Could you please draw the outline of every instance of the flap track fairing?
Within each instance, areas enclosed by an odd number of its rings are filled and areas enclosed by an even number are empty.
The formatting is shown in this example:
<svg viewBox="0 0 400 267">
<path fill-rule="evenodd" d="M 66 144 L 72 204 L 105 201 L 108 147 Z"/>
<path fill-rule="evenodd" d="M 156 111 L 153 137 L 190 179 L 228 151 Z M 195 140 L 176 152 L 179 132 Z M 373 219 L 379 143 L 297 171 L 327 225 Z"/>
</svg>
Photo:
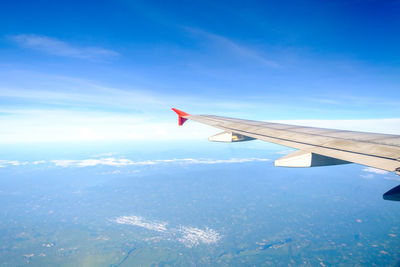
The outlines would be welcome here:
<svg viewBox="0 0 400 267">
<path fill-rule="evenodd" d="M 208 138 L 209 141 L 218 142 L 238 142 L 254 140 L 256 138 L 253 138 L 239 134 L 233 133 L 231 132 L 225 131 L 221 133 L 219 133 Z"/>
<path fill-rule="evenodd" d="M 314 153 L 298 150 L 279 159 L 274 162 L 274 166 L 285 167 L 312 167 L 323 166 L 338 165 L 352 163 L 347 161 L 346 161 L 321 155 Z"/>
</svg>

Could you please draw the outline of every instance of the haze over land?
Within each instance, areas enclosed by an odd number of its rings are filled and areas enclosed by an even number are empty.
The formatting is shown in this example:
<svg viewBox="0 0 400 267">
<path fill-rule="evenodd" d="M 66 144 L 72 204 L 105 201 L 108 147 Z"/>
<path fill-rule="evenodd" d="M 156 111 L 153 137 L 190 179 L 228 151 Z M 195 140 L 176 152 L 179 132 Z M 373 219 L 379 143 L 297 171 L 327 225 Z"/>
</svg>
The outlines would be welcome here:
<svg viewBox="0 0 400 267">
<path fill-rule="evenodd" d="M 12 146 L 13 151 L 2 149 L 1 157 L 11 159 L 1 161 L 0 176 L 1 219 L 0 227 L 2 231 L 0 260 L 5 266 L 26 265 L 40 266 L 49 265 L 123 266 L 161 264 L 185 266 L 192 263 L 203 265 L 241 265 L 249 262 L 258 265 L 272 265 L 363 264 L 392 265 L 399 261 L 399 215 L 398 203 L 382 200 L 382 193 L 399 183 L 398 176 L 358 165 L 348 165 L 307 169 L 274 168 L 270 160 L 282 156 L 281 147 L 258 141 L 239 144 L 216 144 L 201 140 L 195 144 L 191 141 L 172 143 L 116 143 L 109 145 L 98 143 L 88 144 Z M 115 164 L 128 162 L 145 164 Z M 155 151 L 163 151 L 157 157 Z M 183 159 L 182 154 L 191 160 Z"/>
</svg>

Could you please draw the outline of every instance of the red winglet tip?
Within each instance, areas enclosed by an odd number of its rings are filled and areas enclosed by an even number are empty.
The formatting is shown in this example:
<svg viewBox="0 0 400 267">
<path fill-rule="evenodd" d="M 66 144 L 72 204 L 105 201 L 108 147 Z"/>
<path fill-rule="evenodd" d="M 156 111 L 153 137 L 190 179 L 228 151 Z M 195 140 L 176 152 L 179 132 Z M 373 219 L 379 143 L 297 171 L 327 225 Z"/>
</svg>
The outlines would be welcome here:
<svg viewBox="0 0 400 267">
<path fill-rule="evenodd" d="M 187 113 L 177 109 L 173 108 L 171 109 L 179 115 L 177 116 L 189 116 L 191 115 Z"/>
<path fill-rule="evenodd" d="M 183 117 L 184 116 L 189 116 L 191 115 L 187 113 L 177 109 L 173 108 L 171 109 L 178 114 L 178 123 L 180 126 L 184 124 L 184 122 L 188 119 Z"/>
</svg>

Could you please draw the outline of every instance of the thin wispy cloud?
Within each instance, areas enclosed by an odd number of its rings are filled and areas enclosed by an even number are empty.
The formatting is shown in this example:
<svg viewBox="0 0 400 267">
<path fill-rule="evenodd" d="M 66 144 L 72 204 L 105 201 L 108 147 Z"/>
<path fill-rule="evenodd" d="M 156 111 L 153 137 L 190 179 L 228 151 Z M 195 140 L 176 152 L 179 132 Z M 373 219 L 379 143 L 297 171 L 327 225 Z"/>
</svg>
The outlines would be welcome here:
<svg viewBox="0 0 400 267">
<path fill-rule="evenodd" d="M 5 71 L 0 71 L 0 96 L 15 98 L 15 106 L 23 107 L 23 105 L 18 105 L 19 101 L 23 102 L 30 101 L 34 107 L 40 107 L 44 104 L 52 107 L 58 110 L 62 110 L 72 106 L 89 110 L 96 110 L 100 109 L 110 111 L 117 109 L 130 112 L 133 110 L 143 110 L 150 105 L 157 107 L 165 103 L 170 97 L 157 94 L 149 89 L 138 88 L 131 86 L 126 90 L 116 87 L 105 85 L 95 81 L 80 78 L 61 75 L 52 75 L 28 71 L 14 70 L 16 71 L 9 70 Z M 2 107 L 1 112 L 8 112 L 13 107 Z M 111 96 L 114 101 L 109 101 Z M 8 82 L 3 81 L 8 80 Z"/>
<path fill-rule="evenodd" d="M 214 128 L 195 123 L 188 127 L 176 128 L 176 116 L 169 110 L 173 106 L 184 109 L 193 114 L 217 114 L 233 117 L 270 121 L 284 112 L 289 116 L 297 116 L 298 107 L 289 103 L 281 104 L 277 98 L 269 99 L 262 98 L 248 99 L 245 95 L 241 99 L 219 98 L 208 99 L 204 96 L 166 94 L 162 92 L 154 92 L 148 88 L 132 87 L 122 89 L 118 86 L 112 86 L 91 80 L 61 75 L 54 75 L 28 71 L 0 71 L 0 96 L 13 99 L 12 104 L 0 106 L 0 122 L 3 127 L 0 133 L 0 143 L 99 140 L 200 139 L 216 133 Z M 400 133 L 400 119 L 390 119 L 360 120 L 302 120 L 280 121 L 291 124 L 348 130 L 378 132 L 396 134 Z M 311 106 L 306 109 L 311 110 Z"/>
<path fill-rule="evenodd" d="M 66 57 L 85 59 L 96 60 L 111 58 L 119 55 L 119 53 L 115 51 L 99 47 L 88 47 L 76 46 L 60 40 L 46 36 L 31 34 L 21 34 L 9 36 L 9 39 L 14 42 L 18 45 L 24 48 L 35 50 L 51 55 Z"/>
<path fill-rule="evenodd" d="M 234 54 L 240 57 L 255 61 L 264 65 L 268 67 L 275 68 L 279 68 L 280 64 L 277 61 L 267 58 L 259 52 L 239 44 L 230 39 L 220 35 L 212 33 L 202 30 L 188 27 L 184 27 L 185 30 L 192 34 L 200 36 L 205 39 L 212 43 L 217 44 L 222 47 L 221 51 L 229 51 Z"/>
<path fill-rule="evenodd" d="M 144 112 L 148 111 L 151 104 L 151 112 L 170 109 L 172 102 L 176 105 L 188 105 L 198 107 L 203 107 L 205 102 L 207 102 L 208 107 L 232 110 L 236 110 L 240 108 L 251 108 L 255 103 L 248 103 L 242 100 L 230 99 L 225 97 L 221 98 L 208 99 L 206 96 L 185 94 L 176 95 L 158 91 L 153 88 L 130 85 L 128 87 L 112 86 L 93 80 L 63 75 L 54 75 L 31 71 L 15 70 L 0 71 L 0 96 L 17 98 L 23 101 L 29 100 L 37 104 L 43 103 L 53 105 L 59 109 L 65 108 L 65 105 L 71 106 L 82 107 L 86 109 L 96 110 L 97 107 L 111 111 L 114 108 L 128 110 L 139 110 Z M 8 108 L 0 111 L 1 112 L 7 112 Z M 109 101 L 111 96 L 114 101 Z"/>
</svg>

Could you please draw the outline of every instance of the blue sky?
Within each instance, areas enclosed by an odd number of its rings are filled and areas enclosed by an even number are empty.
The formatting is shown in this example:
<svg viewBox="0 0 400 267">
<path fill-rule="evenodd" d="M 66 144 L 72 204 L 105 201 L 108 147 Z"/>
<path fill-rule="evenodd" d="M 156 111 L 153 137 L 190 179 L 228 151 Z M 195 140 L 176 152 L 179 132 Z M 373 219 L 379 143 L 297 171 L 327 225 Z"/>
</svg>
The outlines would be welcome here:
<svg viewBox="0 0 400 267">
<path fill-rule="evenodd" d="M 304 123 L 355 129 L 393 132 L 400 131 L 400 51 L 400 1 L 268 1 L 167 1 L 10 1 L 1 5 L 0 17 L 0 122 L 3 126 L 0 132 L 1 143 L 50 141 L 200 138 L 213 131 L 200 125 L 177 128 L 175 115 L 169 108 L 174 106 L 195 114 L 214 114 L 264 120 L 300 120 Z"/>
</svg>

